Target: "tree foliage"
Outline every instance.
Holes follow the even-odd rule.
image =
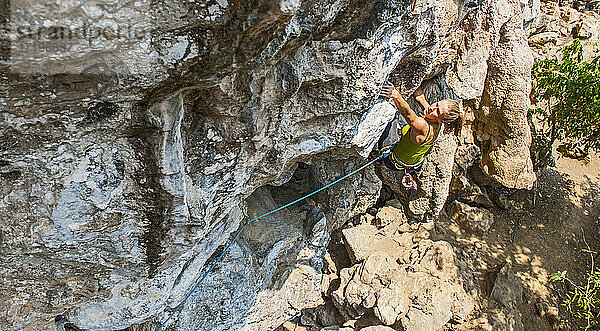
[[[586,273],[586,280],[584,285],[579,285],[573,282],[567,275],[567,271],[558,272],[550,275],[550,281],[555,282],[560,282],[569,283],[571,289],[561,303],[566,309],[570,317],[571,321],[578,330],[591,330],[600,327],[600,270],[597,269],[594,263],[594,256],[599,253],[590,250],[588,245],[588,249],[583,249],[582,252],[589,254],[591,261],[591,267]]]
[[[573,43],[561,49],[562,56],[558,58],[549,58],[538,62],[534,65],[533,72],[535,79],[533,89],[534,97],[539,100],[546,100],[548,107],[533,109],[534,113],[540,115],[547,125],[547,130],[541,133],[544,137],[546,147],[551,148],[555,140],[566,138],[568,142],[582,146],[586,152],[590,150],[600,151],[600,55],[596,55],[589,61],[584,61],[583,46],[577,38]]]

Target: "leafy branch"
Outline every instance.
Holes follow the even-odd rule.
[[[554,142],[558,139],[566,138],[570,144],[581,146],[587,154],[591,150],[600,151],[600,55],[593,56],[589,62],[584,60],[583,44],[576,38],[573,43],[561,49],[562,56],[558,58],[548,58],[534,64],[533,73],[535,79],[533,85],[533,95],[535,99],[547,101],[547,107],[543,107],[532,109],[531,114],[540,116],[547,129],[540,131],[537,138],[541,139],[543,150],[535,159],[539,162],[545,159]]]
[[[572,281],[567,275],[567,271],[558,272],[550,275],[550,282],[558,282],[569,283],[572,289],[567,293],[566,298],[562,301],[562,305],[566,307],[567,311],[576,325],[581,330],[588,330],[600,326],[600,270],[596,269],[594,258],[598,253],[591,250],[589,245],[586,240],[584,233],[583,238],[586,245],[587,249],[582,249],[582,253],[589,254],[591,261],[591,268],[586,273],[586,285],[579,285]]]

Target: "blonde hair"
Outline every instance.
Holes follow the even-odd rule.
[[[462,110],[458,101],[450,99],[444,99],[440,101],[444,101],[448,106],[448,112],[444,116],[443,122],[446,123],[447,127],[452,130],[454,134],[458,137],[460,135],[464,121],[464,111]]]

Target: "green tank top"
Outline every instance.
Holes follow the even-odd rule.
[[[396,145],[391,154],[393,161],[402,166],[414,166],[420,163],[423,159],[425,155],[433,145],[439,135],[440,127],[440,123],[431,123],[434,129],[434,138],[432,139],[430,144],[426,144],[418,145],[413,143],[410,139],[410,125],[405,125],[402,129],[399,141]]]

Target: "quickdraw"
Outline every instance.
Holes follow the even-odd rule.
[[[401,181],[401,183],[404,189],[409,190],[415,190],[418,188],[416,182],[409,171],[405,170],[405,173]]]
[[[239,206],[240,208],[240,209],[246,218],[250,218],[249,213],[248,215],[247,209],[244,203],[242,201]]]

